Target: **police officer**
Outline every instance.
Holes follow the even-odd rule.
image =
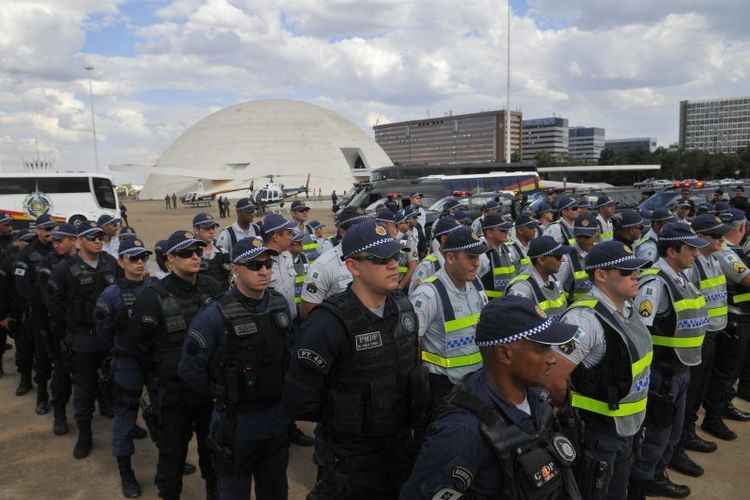
[[[615,214],[612,219],[614,231],[614,239],[621,242],[634,251],[635,243],[642,237],[643,221],[642,217],[636,210],[625,209]]]
[[[306,317],[310,312],[327,298],[345,290],[352,278],[348,269],[342,260],[342,249],[340,243],[331,250],[320,256],[311,267],[304,283],[302,294],[302,316]],[[343,236],[350,228],[368,218],[361,214],[359,210],[353,207],[345,207],[336,216],[336,223],[339,234]]]
[[[635,243],[635,252],[638,257],[649,260],[653,264],[659,259],[657,246],[658,238],[662,228],[668,223],[676,220],[673,214],[667,208],[658,208],[653,211],[650,219],[651,227],[649,231]]]
[[[526,269],[511,280],[506,291],[507,295],[523,296],[535,302],[549,316],[558,317],[563,313],[567,304],[565,293],[554,275],[559,272],[563,255],[570,253],[573,249],[567,245],[562,245],[549,236],[541,236],[530,241],[527,255],[531,262]]]
[[[167,240],[159,240],[154,246],[154,251],[156,267],[150,273],[150,275],[157,279],[163,279],[169,272],[166,255],[167,244]]]
[[[413,210],[416,215],[416,221],[423,229],[426,225],[426,209],[422,206],[423,202],[423,194],[419,192],[414,192],[409,195],[410,204],[409,207]]]
[[[576,240],[574,234],[574,226],[576,218],[578,214],[578,207],[577,202],[573,197],[562,196],[557,201],[557,209],[560,216],[557,222],[550,224],[545,231],[546,234],[552,237],[558,242],[562,244],[571,246],[575,245]]]
[[[431,234],[434,236],[437,223],[444,217],[449,216],[453,216],[455,212],[459,210],[461,205],[459,201],[453,197],[449,197],[443,204],[442,210],[437,219],[433,223],[431,229]],[[432,244],[432,251],[435,252],[439,249],[439,245],[433,239]]]
[[[671,498],[683,498],[689,495],[690,487],[673,483],[665,471],[682,436],[690,374],[689,367],[701,364],[701,349],[708,321],[704,297],[683,273],[692,268],[699,248],[707,246],[708,242],[697,237],[687,225],[679,223],[669,223],[660,232],[658,246],[659,258],[653,267],[642,271],[635,307],[652,336],[654,352],[649,389],[650,391],[646,421],[646,431],[641,451],[633,466],[630,485],[635,499],[644,496],[665,496]]]
[[[479,237],[483,234],[482,224],[485,219],[487,215],[496,214],[500,206],[497,201],[491,199],[482,206],[481,211],[481,215],[472,222],[471,227],[472,232]]]
[[[47,213],[37,218],[35,225],[36,238],[18,254],[14,271],[16,292],[25,300],[25,307],[23,319],[21,323],[22,328],[16,333],[15,341],[16,351],[16,363],[21,379],[15,394],[19,396],[26,394],[32,389],[31,372],[35,364],[36,380],[38,386],[42,386],[41,391],[47,393],[47,383],[50,377],[51,366],[42,332],[42,326],[43,310],[41,304],[41,298],[37,284],[37,268],[48,254],[52,251],[51,238],[51,230],[58,226]]]
[[[741,246],[746,233],[747,222],[743,210],[731,209],[720,215],[722,220],[731,228],[724,235],[724,247],[715,254],[718,259],[722,274],[726,275],[726,281],[728,296],[728,322],[725,330],[716,336],[715,360],[704,402],[705,416],[701,426],[704,431],[722,440],[734,440],[738,435],[724,423],[723,417],[741,421],[745,415],[732,405],[733,387],[739,373],[750,339],[750,301],[747,300],[750,292],[750,271],[746,255]]]
[[[570,405],[577,410],[584,423],[584,433],[581,437],[581,456],[577,471],[577,479],[584,498],[618,500],[625,500],[634,452],[634,439],[641,429],[646,413],[650,367],[653,354],[651,336],[631,302],[638,293],[639,269],[649,263],[634,256],[632,250],[621,242],[611,240],[593,246],[585,259],[585,270],[593,284],[589,295],[573,303],[561,318],[562,322],[578,327],[579,331],[573,342],[555,348],[559,358],[555,374],[550,378],[557,382],[571,378],[572,386]]]
[[[601,241],[607,241],[612,239],[614,228],[612,222],[612,218],[616,211],[616,202],[607,195],[602,195],[597,200],[594,207],[598,212],[597,219],[599,225]]]
[[[546,201],[538,204],[535,208],[534,212],[534,216],[538,223],[541,231],[543,234],[547,229],[554,221],[554,209]]]
[[[423,422],[428,390],[419,361],[417,318],[409,301],[399,292],[397,256],[401,245],[388,236],[384,227],[371,220],[352,226],[342,240],[341,255],[354,280],[345,291],[328,298],[314,311],[303,327],[292,354],[284,392],[285,403],[291,417],[319,422],[316,433],[315,461],[319,467],[317,481],[308,499],[394,499],[411,470],[415,451],[414,432]]]
[[[543,393],[536,388],[547,383],[550,371],[557,361],[550,347],[567,343],[573,339],[577,329],[548,317],[529,299],[507,296],[492,301],[483,309],[477,329],[476,342],[483,360],[483,368],[468,375],[448,397],[444,412],[431,425],[411,476],[401,491],[401,500],[419,500],[472,498],[581,499],[572,471],[577,452],[568,438],[556,432],[552,408]]]
[[[272,271],[270,286],[287,300],[292,320],[296,319],[297,313],[294,300],[295,296],[295,286],[296,272],[292,256],[288,251],[292,242],[296,225],[278,214],[272,213],[264,217],[261,224],[264,246],[272,251],[271,257]]]
[[[296,228],[300,230],[304,236],[303,249],[308,262],[313,263],[322,254],[320,243],[310,234],[305,229],[305,225],[310,215],[310,207],[306,206],[304,202],[300,200],[294,200],[291,205],[290,210],[290,215]]]
[[[593,205],[588,196],[583,195],[577,199],[578,209],[578,215],[588,215],[593,208]]]
[[[117,259],[119,254],[119,235],[121,224],[121,219],[106,214],[98,217],[96,224],[104,233],[103,250],[115,259]]]
[[[481,357],[473,341],[480,312],[488,300],[478,275],[480,268],[480,256],[488,250],[487,246],[473,235],[468,227],[460,227],[448,233],[441,250],[445,259],[444,266],[415,289],[409,297],[419,318],[419,333],[422,349],[422,359],[430,372],[431,406],[434,412],[446,394],[465,376],[481,367]]]
[[[416,244],[418,259],[422,258],[427,254],[428,242],[424,230],[424,226],[418,222],[420,213],[418,208],[410,206],[404,209],[407,216],[408,231],[401,231],[407,233]]]
[[[133,439],[144,439],[147,435],[145,430],[136,425],[136,421],[140,398],[143,386],[143,372],[139,355],[135,346],[129,342],[128,328],[133,306],[137,295],[153,278],[146,278],[146,264],[151,254],[138,238],[128,238],[119,245],[119,254],[118,263],[124,276],[104,290],[97,301],[96,310],[96,333],[113,357],[111,364],[111,373],[113,389],[113,407],[114,417],[112,429],[112,452],[117,461],[123,495],[128,499],[141,496],[141,488],[133,472],[131,458],[134,452]]]
[[[160,497],[170,500],[180,499],[184,465],[190,439],[195,431],[197,439],[200,470],[206,483],[207,497],[213,499],[216,495],[216,477],[207,440],[213,403],[207,395],[197,393],[178,377],[177,370],[183,346],[190,322],[201,307],[222,293],[221,286],[212,278],[199,274],[203,243],[190,232],[176,231],[168,238],[165,252],[171,272],[165,278],[146,287],[136,297],[129,333],[145,363],[144,376],[157,420],[159,456],[157,467],[156,482]]]
[[[588,254],[599,239],[599,232],[596,217],[592,214],[580,215],[576,218],[573,229],[575,237],[575,244],[572,251],[563,258],[560,268],[556,276],[557,280],[566,294],[570,303],[578,300],[590,292],[592,285],[590,278],[585,268],[585,260]]]
[[[286,471],[289,458],[289,443],[287,429],[290,422],[281,405],[281,399],[288,356],[288,337],[292,326],[287,299],[270,287],[273,262],[269,257],[278,255],[275,250],[265,247],[259,238],[249,238],[239,241],[232,253],[234,257],[232,271],[235,276],[235,285],[196,315],[191,323],[179,367],[179,374],[183,382],[198,392],[215,399],[209,442],[214,451],[220,500],[246,500],[250,497],[252,480],[255,480],[255,498],[262,500],[287,499],[288,485]]]
[[[530,241],[538,235],[539,231],[539,225],[537,221],[528,215],[523,214],[515,220],[513,229],[512,240],[510,244],[514,263],[519,270],[529,265],[530,261],[527,255]]]
[[[378,216],[381,222],[388,232],[389,236],[398,241],[402,247],[399,257],[399,269],[400,277],[399,288],[408,290],[411,281],[419,261],[418,252],[418,247],[419,243],[418,236],[411,229],[409,221],[415,214],[408,209],[403,209],[395,213],[387,214],[385,221],[382,214]]]
[[[236,203],[236,222],[231,225],[226,227],[220,234],[215,244],[231,257],[231,251],[234,245],[241,239],[251,237],[258,236],[259,229],[257,225],[252,223],[257,207],[249,198],[241,198]]]
[[[291,254],[295,272],[295,282],[294,303],[297,310],[297,320],[294,325],[298,326],[302,322],[299,313],[299,304],[301,304],[301,295],[305,277],[309,269],[309,264],[304,254],[302,247],[302,243],[304,239],[304,233],[296,228],[293,232],[292,240],[289,249],[289,253]]]
[[[4,376],[2,357],[7,348],[7,336],[15,336],[21,325],[25,308],[25,300],[16,292],[14,282],[15,261],[20,251],[28,245],[30,240],[35,236],[33,232],[24,229],[13,232],[13,244],[5,247],[0,262],[0,377]]]
[[[486,215],[481,223],[484,240],[488,248],[481,258],[487,271],[480,276],[486,295],[490,299],[504,296],[508,282],[515,276],[517,269],[513,261],[510,248],[507,244],[508,233],[514,223],[495,213]]]
[[[50,301],[50,295],[49,280],[56,265],[70,256],[76,253],[77,228],[73,225],[66,223],[59,226],[51,232],[53,251],[46,255],[37,268],[37,285],[40,296],[40,311],[41,316],[38,320],[42,331],[46,332],[43,337],[46,342],[45,347],[53,366],[51,386],[52,394],[55,405],[55,422],[53,430],[57,436],[67,433],[67,424],[65,414],[65,407],[70,397],[72,389],[71,380],[72,360],[69,351],[65,357],[55,336],[51,334],[49,321]],[[45,414],[49,412],[49,404],[45,394],[38,390],[37,397],[37,414]]]
[[[229,288],[229,282],[231,263],[229,256],[229,252],[225,252],[219,247],[214,244],[215,240],[216,230],[219,226],[211,214],[205,213],[199,213],[193,219],[193,230],[195,237],[205,243],[201,263],[201,272],[212,278],[225,288]]]
[[[95,334],[95,308],[97,299],[104,289],[115,281],[117,262],[107,253],[103,251],[103,230],[89,221],[78,225],[77,237],[78,253],[70,256],[56,265],[49,280],[50,300],[50,325],[55,338],[62,340],[73,352],[73,392],[75,417],[79,432],[78,439],[73,451],[74,458],[81,459],[88,456],[93,445],[91,424],[95,399],[98,399],[100,411],[104,416],[111,413],[111,388],[100,386],[99,372],[108,353],[107,348]]]
[[[685,421],[681,438],[670,463],[670,468],[694,477],[702,476],[705,470],[685,453],[685,449],[707,453],[715,451],[717,447],[716,443],[705,440],[696,434],[695,427],[698,418],[697,413],[706,394],[714,364],[716,343],[717,336],[726,328],[728,316],[727,302],[726,279],[715,253],[722,249],[723,236],[731,229],[728,225],[723,224],[717,216],[703,213],[695,218],[692,227],[699,237],[710,243],[706,247],[701,248],[689,275],[692,282],[705,298],[709,321],[702,347],[701,364],[690,367],[690,378],[686,402]]]
[[[444,266],[445,260],[440,248],[444,245],[449,233],[461,227],[461,225],[451,216],[445,216],[439,220],[434,229],[433,236],[433,249],[436,242],[438,250],[434,250],[419,262],[415,270],[409,286],[409,294],[426,279],[432,276],[436,273]]]
[[[317,220],[312,220],[307,224],[306,229],[308,233],[312,236],[319,246],[319,251],[321,255],[334,247],[330,239],[325,237],[323,233],[323,229],[326,225]]]
[[[685,201],[681,201],[677,203],[676,215],[676,222],[682,222],[680,223],[690,224],[690,215],[692,208],[693,208],[691,204]]]

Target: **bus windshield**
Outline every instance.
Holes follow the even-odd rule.
[[[116,200],[114,190],[111,182],[109,179],[97,177],[92,178],[94,192],[98,203],[101,208],[110,209],[116,209]]]

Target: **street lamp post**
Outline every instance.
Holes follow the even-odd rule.
[[[510,71],[510,50],[511,6],[511,1],[508,0],[507,5],[507,70],[506,93],[505,131],[505,159],[506,164],[511,163],[511,143],[510,145],[511,136],[510,125],[511,127],[510,106],[510,84],[511,80]]]
[[[93,145],[95,164],[95,171],[98,172],[99,170],[99,166],[98,149],[96,133],[94,105],[91,74],[95,68],[89,65],[84,68],[88,73],[89,79],[89,88],[90,106],[92,126]]]

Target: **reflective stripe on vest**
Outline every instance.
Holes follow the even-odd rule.
[[[305,252],[319,249],[320,247],[319,243],[306,243],[305,245],[304,243],[302,248]]]
[[[591,412],[610,417],[625,417],[641,413],[645,411],[647,406],[647,397],[635,402],[629,403],[620,403],[617,409],[610,409],[609,405],[605,402],[588,397],[573,391],[571,394],[571,406],[583,409]]]
[[[742,293],[744,294],[733,295],[732,300],[733,304],[738,304],[750,301],[750,293]]]
[[[472,354],[448,358],[444,358],[438,355],[426,351],[422,351],[422,360],[429,363],[445,368],[457,368],[470,366],[480,364],[482,363],[481,353],[477,352]]]
[[[613,239],[613,231],[604,231],[606,232],[602,232],[601,237],[602,240],[609,240]]]
[[[669,337],[654,335],[652,335],[652,340],[654,345],[679,349],[696,348],[702,346],[705,336],[680,338],[678,337]]]
[[[522,281],[527,281],[531,286],[538,305],[543,311],[553,310],[552,316],[560,316],[564,311],[562,310],[567,302],[567,293],[560,291],[558,296],[553,298],[545,295],[543,290],[538,285],[535,280],[531,279],[529,273],[522,273],[515,277],[510,281],[508,286],[509,288],[513,285]]]

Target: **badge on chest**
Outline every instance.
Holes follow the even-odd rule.
[[[361,334],[355,336],[355,347],[356,351],[362,351],[375,349],[383,346],[381,334],[378,330],[377,332],[372,332]]]

